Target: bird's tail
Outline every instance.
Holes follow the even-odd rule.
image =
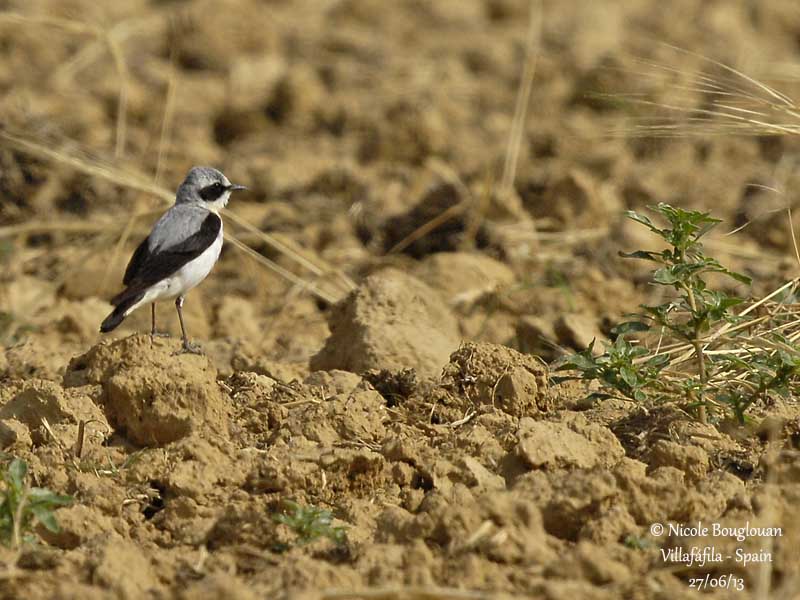
[[[105,333],[110,332],[120,325],[127,315],[126,312],[143,298],[144,293],[138,291],[127,290],[111,299],[116,308],[105,318],[100,327],[100,332]]]

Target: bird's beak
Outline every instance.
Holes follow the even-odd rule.
[[[226,188],[230,191],[234,191],[247,190],[247,187],[240,185],[236,184],[232,184]]]

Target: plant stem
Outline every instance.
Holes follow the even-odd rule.
[[[28,500],[29,487],[26,481],[22,493],[18,499],[18,503],[13,516],[12,545],[14,550],[14,556],[10,563],[6,567],[10,577],[14,577],[17,572],[17,566],[22,555],[23,542],[22,533],[24,514],[24,510]]]
[[[701,385],[699,392],[699,396],[698,417],[701,423],[707,423],[707,414],[705,402],[703,397],[707,379],[704,354],[700,340],[700,325],[697,319],[697,309],[695,297],[692,288],[683,284],[693,315],[695,321],[693,338],[691,342],[694,348],[697,358],[699,374]]]
[[[12,544],[15,549],[19,549],[21,546],[21,537],[22,521],[24,512],[24,508],[27,501],[27,489],[25,489],[19,499],[14,515],[14,519],[12,535]]]

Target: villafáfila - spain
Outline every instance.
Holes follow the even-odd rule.
[[[772,563],[772,552],[763,549],[753,552],[747,552],[740,548],[736,548],[734,555],[725,555],[712,545],[708,547],[685,549],[680,547],[666,548],[661,548],[661,557],[664,562],[677,563],[682,563],[689,567],[694,566],[702,567],[708,564],[720,563],[726,560],[732,560],[743,566],[754,563]]]
[[[752,526],[748,520],[741,526],[732,526],[724,525],[715,522],[709,525],[704,524],[701,520],[694,524],[669,523],[668,527],[668,531],[670,535],[685,537],[718,537],[733,538],[740,542],[744,541],[749,538],[782,537],[783,532],[781,527],[762,527]]]

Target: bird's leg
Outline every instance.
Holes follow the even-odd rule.
[[[184,300],[183,296],[180,296],[176,299],[175,304],[178,314],[182,333],[182,339],[183,341],[180,353],[187,353],[200,354],[203,352],[198,348],[190,343],[186,331],[182,311]]]
[[[151,320],[152,322],[150,338],[151,336],[151,344],[156,337],[169,337],[169,334],[165,332],[158,332],[156,326],[156,310],[155,301],[151,305]]]

